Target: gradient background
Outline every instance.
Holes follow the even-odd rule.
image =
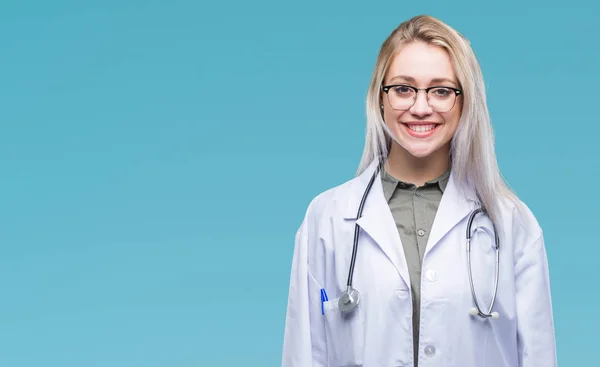
[[[560,4],[524,1],[487,5],[472,1],[438,1],[422,5],[401,1],[276,2],[122,1],[1,1],[0,12],[0,367],[279,366],[294,235],[310,200],[320,192],[353,177],[363,146],[365,92],[380,44],[398,23],[425,12],[448,22],[471,40],[486,77],[489,106],[497,134],[497,153],[505,177],[538,218],[545,231],[552,281],[559,361],[562,366],[587,366],[598,363],[599,242],[593,231],[598,228],[599,130],[600,85],[597,6],[571,1]]]

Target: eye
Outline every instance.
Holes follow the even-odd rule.
[[[442,98],[450,96],[453,92],[454,91],[448,88],[435,88],[430,91],[435,97],[437,97]]]
[[[409,95],[414,93],[414,90],[411,88],[407,86],[397,86],[393,88],[394,92],[399,95]]]

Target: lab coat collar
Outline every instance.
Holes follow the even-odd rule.
[[[384,195],[381,179],[381,170],[377,175],[370,192],[365,202],[362,217],[356,220],[357,211],[361,200],[369,181],[377,167],[379,162],[376,158],[362,173],[350,183],[350,193],[344,213],[345,219],[350,221],[354,220],[378,245],[390,260],[404,280],[408,288],[410,288],[409,274],[400,237],[390,209]],[[461,187],[456,183],[454,174],[451,172],[435,217],[424,256],[428,255],[450,230],[465,218],[476,206],[466,198],[473,196],[461,191]]]
[[[369,236],[370,236],[386,255],[394,266],[405,283],[407,288],[410,289],[410,283],[408,270],[399,234],[396,228],[394,220],[384,195],[381,179],[381,170],[378,174],[373,184],[365,202],[361,218],[357,219],[357,212],[364,192],[379,162],[376,158],[360,175],[351,182],[349,190],[350,194],[347,201],[344,216],[347,221],[354,222]],[[365,236],[363,232],[360,237]]]
[[[477,206],[474,200],[475,196],[473,192],[466,189],[464,185],[460,185],[457,181],[453,171],[451,171],[446,188],[442,196],[431,230],[424,256],[426,257],[444,237],[451,230],[471,213]]]

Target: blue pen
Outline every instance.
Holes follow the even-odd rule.
[[[328,301],[328,297],[324,288],[322,288],[320,292],[321,294],[321,301],[322,311],[322,315],[324,315],[324,302]]]

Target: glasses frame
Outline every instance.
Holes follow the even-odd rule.
[[[458,96],[462,95],[463,91],[457,88],[446,86],[433,86],[426,88],[418,88],[411,85],[405,84],[394,84],[390,85],[384,85],[380,88],[387,96],[389,105],[392,106],[392,109],[402,111],[406,111],[413,107],[416,102],[419,91],[425,91],[428,105],[436,112],[447,112],[453,109],[455,105]],[[455,94],[453,104],[448,110],[443,111],[434,109],[429,103],[429,91],[437,88],[442,88],[452,90]],[[408,108],[404,109],[398,109],[393,107],[389,100],[389,90],[395,87],[406,87],[410,88],[415,91],[415,96],[412,104]]]

